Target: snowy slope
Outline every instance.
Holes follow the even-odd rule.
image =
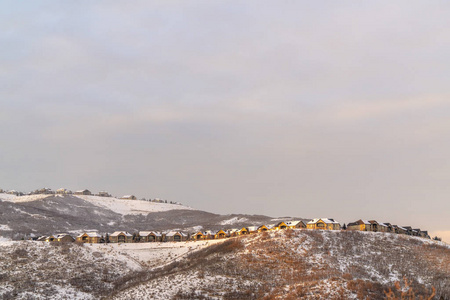
[[[148,201],[140,200],[132,200],[120,199],[112,197],[86,196],[87,195],[73,195],[76,197],[80,198],[93,204],[97,206],[103,207],[108,209],[112,211],[123,215],[140,214],[146,214],[154,212],[160,212],[174,210],[193,210],[195,209],[186,206],[173,204],[161,203],[157,203]]]
[[[335,299],[383,299],[387,290],[391,289],[397,293],[395,285],[398,281],[405,292],[410,288],[419,296],[431,296],[433,286],[438,297],[442,296],[447,300],[450,294],[450,246],[444,243],[420,238],[384,233],[307,230],[293,230],[251,235],[239,238],[242,243],[242,248],[230,244],[231,251],[218,250],[200,257],[200,263],[194,260],[186,262],[187,266],[194,265],[193,269],[178,266],[178,272],[160,276],[140,285],[125,290],[116,295],[115,299],[132,299],[136,297],[142,299]],[[402,283],[404,275],[409,283],[409,288]]]
[[[154,212],[160,212],[174,210],[193,210],[193,208],[181,205],[161,203],[139,200],[128,200],[111,197],[90,196],[82,195],[71,195],[84,200],[96,206],[102,207],[123,215],[143,214],[145,215]],[[0,200],[16,203],[21,203],[42,200],[51,197],[59,197],[63,198],[65,196],[57,195],[48,195],[40,194],[36,195],[18,196],[1,193],[0,196]]]
[[[48,195],[42,194],[32,195],[18,196],[4,193],[0,193],[0,200],[12,202],[16,203],[25,202],[35,201],[44,199],[52,195]]]

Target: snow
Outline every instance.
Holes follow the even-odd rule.
[[[0,230],[3,231],[9,231],[13,230],[8,226],[10,225],[4,225],[0,224]]]
[[[223,225],[229,225],[237,223],[249,221],[248,220],[247,218],[233,217],[233,218],[226,220],[223,221],[218,224]]]
[[[5,201],[18,203],[19,202],[27,202],[41,200],[54,195],[42,194],[30,195],[18,196],[10,194],[2,193],[0,193],[0,199]]]
[[[112,197],[108,197],[81,195],[71,195],[77,197],[98,206],[106,208],[120,214],[126,215],[147,214],[153,212],[160,212],[174,210],[194,210],[194,209],[186,206],[166,203],[159,203],[141,200],[136,200],[120,199]],[[56,195],[40,194],[34,195],[18,196],[2,193],[0,193],[0,200],[17,203],[22,202],[30,202],[44,199],[51,196],[54,197],[62,197],[62,195]]]
[[[195,209],[186,206],[173,204],[163,203],[157,203],[148,201],[140,200],[134,200],[120,199],[112,197],[108,197],[81,195],[73,195],[76,197],[80,198],[93,204],[97,206],[103,207],[111,210],[117,213],[125,215],[147,214],[153,212],[158,212],[174,210],[193,210]]]
[[[204,241],[169,242],[130,243],[120,243],[98,244],[90,244],[92,248],[97,251],[102,252],[114,258],[121,258],[121,259],[131,263],[134,267],[138,269],[141,267],[161,267],[183,257],[192,252],[202,249],[211,245],[223,242],[225,240],[206,240]]]

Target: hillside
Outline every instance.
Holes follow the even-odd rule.
[[[273,219],[265,216],[235,215],[220,215],[198,210],[182,205],[160,203],[138,200],[126,200],[109,197],[65,195],[43,195],[17,196],[6,194],[0,194],[0,236],[15,239],[27,238],[32,234],[36,236],[54,234],[60,232],[67,232],[76,234],[86,230],[97,230],[103,233],[124,230],[131,232],[142,230],[165,230],[178,229],[190,231],[198,230],[202,228],[209,229],[217,229],[224,225],[231,227],[237,227],[262,223]]]
[[[217,296],[224,299],[332,299],[379,299],[385,296],[384,291],[398,291],[394,283],[406,280],[417,296],[431,295],[434,287],[437,298],[450,299],[450,247],[445,244],[417,238],[392,234],[359,232],[333,231],[290,230],[260,234],[239,239],[205,249],[201,252],[192,254],[184,264],[179,264],[146,282],[116,294],[115,299],[129,299],[133,297],[152,299],[204,299]],[[164,290],[163,296],[157,291]],[[401,288],[406,288],[403,282]]]
[[[416,296],[430,296],[434,287],[436,299],[450,299],[450,246],[443,243],[407,236],[383,233],[307,230],[288,230],[251,235],[233,239],[196,242],[90,245],[40,243],[27,241],[0,242],[0,255],[3,259],[0,268],[0,296],[4,299],[26,299],[30,295],[47,299],[97,299],[102,297],[117,299],[348,299],[381,299],[390,288],[397,295],[399,288],[413,289]],[[395,282],[401,281],[407,279],[410,287],[406,288],[403,282],[397,288]]]

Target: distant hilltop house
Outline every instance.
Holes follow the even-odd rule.
[[[100,191],[97,195],[97,196],[104,197],[111,197],[111,196],[108,192],[104,191]]]
[[[37,190],[36,190],[30,194],[54,194],[56,193],[49,188],[42,188]]]
[[[65,195],[72,194],[72,191],[64,188],[61,188],[56,190],[56,194]]]
[[[11,195],[20,196],[24,194],[15,190],[10,190],[6,193]]]
[[[136,200],[137,198],[133,195],[126,195],[124,196],[123,196],[119,199],[132,200]]]
[[[0,189],[0,193],[4,193],[4,190],[2,189]]]
[[[79,190],[74,193],[76,195],[92,195],[92,194],[89,190],[85,189],[83,190]]]
[[[308,222],[307,225],[307,229],[313,229],[332,230],[339,230],[340,226],[339,222],[335,221],[334,219],[328,218],[317,218],[319,219],[314,219]]]
[[[109,235],[109,242],[114,243],[129,243],[133,242],[133,235],[125,231],[117,231]]]

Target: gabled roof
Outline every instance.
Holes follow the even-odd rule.
[[[166,233],[166,238],[167,236],[170,237],[177,235],[177,234],[183,236],[187,236],[185,233],[177,231],[173,231]]]
[[[159,237],[163,235],[159,232],[153,231],[140,231],[139,234],[139,236],[147,236],[151,235],[151,234]]]
[[[340,224],[333,219],[329,218],[315,218],[317,219],[313,219],[307,223],[310,224],[314,224],[320,221],[323,221],[324,223],[331,224]]]
[[[117,231],[115,232],[111,234],[110,233],[110,237],[120,236],[118,235],[122,234],[128,237],[132,237],[133,235],[125,231]]]
[[[72,237],[72,236],[66,233],[62,233],[55,235],[55,238],[59,239],[65,237],[65,236],[69,236]]]
[[[87,236],[92,237],[101,237],[101,235],[97,232],[86,232],[76,237],[81,237],[86,234]]]
[[[292,220],[294,221],[289,221],[285,222],[286,225],[291,226],[296,226],[300,223],[302,223],[306,225],[304,221],[300,220]]]

